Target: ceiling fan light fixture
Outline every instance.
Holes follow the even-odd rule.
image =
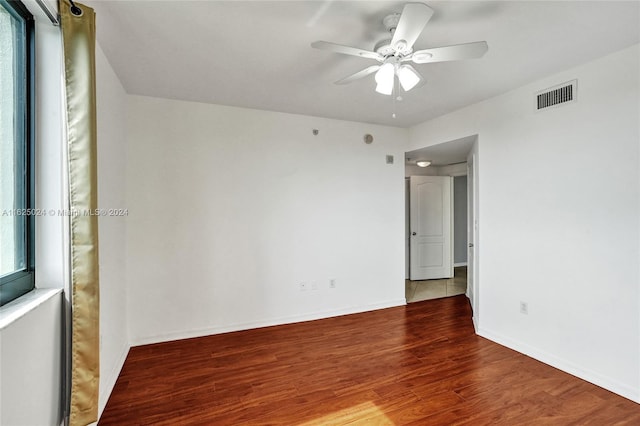
[[[385,95],[392,95],[393,89],[393,83],[389,84],[379,84],[381,83],[377,84],[375,91],[379,93]]]
[[[376,88],[376,92],[387,95],[391,95],[393,91],[393,88],[395,76],[395,68],[393,64],[389,63],[384,63],[376,73],[375,80],[377,84]]]
[[[409,67],[405,66],[401,66],[398,70],[398,77],[403,89],[408,92],[417,85],[420,81],[420,77]]]
[[[417,161],[416,164],[418,167],[422,167],[423,168],[427,167],[431,165],[431,162],[429,161]]]

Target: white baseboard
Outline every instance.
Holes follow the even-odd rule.
[[[100,379],[106,384],[99,396],[98,419],[99,420],[104,410],[118,378],[130,349],[130,346],[125,344],[121,349],[117,360],[107,377],[101,377]]]
[[[476,318],[476,314],[474,310],[473,309],[473,301],[470,297],[469,293],[469,289],[467,287],[467,292],[466,290],[465,295],[469,301],[470,304],[472,308],[472,317],[471,317],[475,333],[478,334],[478,326]]]
[[[482,328],[477,329],[477,334],[494,342],[519,352],[546,364],[561,370],[586,381],[608,390],[640,404],[640,390],[636,389],[632,387],[600,374],[578,366],[571,362],[539,349]]]
[[[212,335],[244,330],[287,324],[321,319],[364,312],[406,305],[406,298],[373,304],[348,307],[333,310],[317,312],[308,314],[276,318],[259,321],[232,324],[215,327],[166,333],[161,335],[145,336],[132,339],[132,346],[136,346]]]

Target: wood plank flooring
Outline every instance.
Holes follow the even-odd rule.
[[[396,425],[640,425],[640,405],[475,335],[471,321],[471,310],[464,295],[360,314],[132,348],[100,421],[100,425]]]

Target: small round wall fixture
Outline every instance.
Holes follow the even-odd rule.
[[[364,137],[364,142],[367,144],[371,144],[373,141],[373,136],[370,134],[365,134]]]

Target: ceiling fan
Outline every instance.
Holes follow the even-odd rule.
[[[335,82],[335,84],[346,84],[375,73],[376,92],[386,95],[393,95],[397,75],[401,88],[406,92],[426,82],[422,76],[409,62],[416,64],[421,64],[479,58],[483,56],[488,49],[488,44],[484,41],[413,51],[413,45],[435,11],[424,3],[406,3],[401,14],[396,13],[386,16],[383,20],[383,25],[392,33],[392,38],[383,40],[377,43],[372,51],[346,46],[324,41],[316,41],[310,45],[315,48],[375,60],[381,64],[371,66]]]

